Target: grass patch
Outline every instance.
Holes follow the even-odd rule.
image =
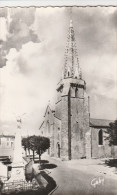
[[[41,160],[39,163],[39,160],[34,160],[34,163],[45,164],[50,162],[47,160]]]
[[[105,163],[107,165],[111,167],[113,167],[117,168],[117,159],[108,159],[110,160],[106,160]]]
[[[57,165],[53,164],[41,164],[41,169],[52,169],[57,167]]]

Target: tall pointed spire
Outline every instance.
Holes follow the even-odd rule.
[[[75,35],[73,27],[73,23],[72,20],[70,20],[70,24],[68,32],[67,42],[66,46],[65,57],[64,72],[64,78],[68,78],[69,77],[81,79],[82,78],[81,71],[79,65],[77,50],[76,46]]]

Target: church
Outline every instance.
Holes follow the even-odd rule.
[[[50,105],[48,105],[45,112],[44,119],[39,129],[39,134],[50,138],[50,148],[48,151],[49,155],[55,157],[60,158],[63,160],[67,160],[85,158],[102,158],[111,157],[117,154],[117,146],[112,146],[114,147],[109,146],[108,140],[104,138],[108,135],[104,132],[108,127],[110,122],[113,121],[102,119],[98,119],[90,118],[89,97],[86,91],[86,82],[82,77],[82,73],[79,65],[77,49],[76,45],[75,36],[72,20],[70,20],[69,33],[68,33],[66,50],[65,53],[65,59],[63,71],[62,78],[58,84],[56,89],[57,91],[57,99],[53,110]]]

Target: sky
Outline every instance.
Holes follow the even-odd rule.
[[[56,90],[57,84],[60,80],[64,63],[64,55],[70,18],[72,18],[77,46],[80,67],[82,70],[83,79],[87,82],[87,92],[90,97],[90,114],[92,118],[108,119],[115,120],[117,117],[117,7],[72,7],[72,15],[69,7],[43,8],[34,8],[36,7],[22,8],[19,7],[15,8],[0,8],[0,88],[0,131],[6,133],[14,133],[16,130],[16,120],[17,116],[21,116],[22,120],[22,134],[39,134],[39,127],[42,123],[45,110],[49,102],[54,107],[56,96]]]

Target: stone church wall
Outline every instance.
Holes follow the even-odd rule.
[[[56,103],[55,110],[55,116],[60,119],[61,119],[61,103],[62,105],[61,101],[60,99],[60,101]]]
[[[61,115],[62,113],[61,117],[61,158],[64,160],[68,160],[68,96],[63,96],[65,97],[62,97]]]
[[[87,155],[87,149],[90,150],[90,141],[88,138],[89,143],[86,144],[86,141],[85,136],[87,131],[88,133],[90,129],[89,126],[89,114],[88,101],[88,97],[84,91],[84,89],[82,88],[78,88],[78,96],[74,98],[72,96],[71,101],[71,135],[72,135],[71,138],[72,158],[74,159],[85,158]],[[90,157],[92,156],[90,154],[89,156],[90,151],[88,151],[88,159]],[[73,88],[72,90],[72,95],[73,93]],[[85,147],[87,146],[88,148]]]
[[[71,132],[72,130],[71,134],[71,138],[72,158],[74,159],[78,159],[84,157],[85,157],[85,146],[84,139],[85,135],[83,123],[83,99],[75,98],[71,98]]]
[[[61,143],[61,120],[57,119],[54,115],[49,107],[48,107],[46,111],[43,125],[41,127],[40,132],[42,136],[49,137],[50,139],[50,150],[49,148],[48,153],[51,157],[52,156],[58,157],[58,143],[60,147]]]
[[[54,154],[55,157],[58,157],[58,144],[61,148],[61,121],[55,118],[53,119],[55,119],[54,122],[54,133],[53,140]]]
[[[84,116],[84,120],[83,124],[84,122],[85,136],[85,154],[86,158],[91,158],[91,132],[89,124],[90,116],[89,100],[89,98],[85,90],[84,92],[84,111],[83,109],[84,113],[83,111]]]
[[[106,137],[105,128],[91,128],[92,136],[91,134],[92,141],[91,145],[92,144],[91,150],[92,156],[92,157],[96,158],[100,158],[111,157],[112,153],[111,155],[111,146],[110,148],[108,140],[105,140]],[[99,145],[99,135],[98,137],[100,129],[102,129],[103,133],[103,144],[101,145]]]

